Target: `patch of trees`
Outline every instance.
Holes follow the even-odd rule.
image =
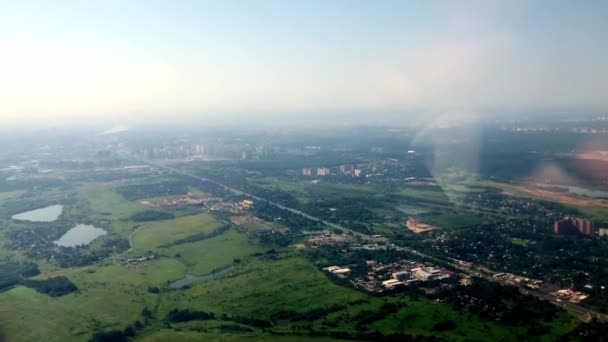
[[[350,198],[347,200],[342,199],[336,200],[329,200],[319,199],[303,208],[303,211],[308,213],[311,215],[322,218],[326,220],[338,223],[349,224],[356,222],[367,222],[375,218],[374,213],[367,208],[381,207],[382,205],[376,200],[369,198]]]
[[[432,330],[432,331],[437,332],[443,332],[453,330],[457,328],[458,327],[457,323],[452,320],[441,320],[433,325]]]
[[[367,325],[385,317],[400,310],[404,305],[396,303],[384,303],[377,311],[371,310],[364,310],[358,313],[354,318],[356,322],[356,326],[360,329]]]
[[[78,287],[67,278],[63,276],[54,277],[42,280],[25,280],[21,283],[25,286],[32,288],[41,293],[47,294],[52,297],[57,297],[61,296],[77,291]]]
[[[12,181],[8,181],[4,178],[0,179],[0,192],[6,192],[25,189],[28,190],[43,190],[55,188],[69,188],[69,184],[62,180],[57,178],[36,178],[28,177],[26,178],[20,178]]]
[[[221,235],[228,231],[231,227],[228,225],[224,225],[215,229],[209,233],[198,233],[185,238],[173,241],[166,244],[161,245],[162,248],[166,248],[186,243],[190,243],[208,239]]]
[[[212,320],[216,319],[225,321],[229,321],[259,328],[267,328],[272,326],[272,323],[268,321],[250,317],[234,315],[223,314],[219,317],[212,312],[191,310],[187,309],[182,310],[174,309],[167,314],[167,320],[171,322],[187,322],[197,320]]]
[[[103,237],[101,245],[95,248],[88,246],[62,247],[54,244],[53,241],[59,238],[72,225],[64,223],[62,224],[49,223],[47,227],[36,224],[23,229],[13,230],[7,234],[11,242],[11,247],[18,249],[27,249],[26,254],[29,257],[35,259],[42,259],[56,264],[61,267],[77,267],[89,265],[109,256],[109,255],[127,250],[129,246],[128,240],[116,234],[111,234]]]
[[[236,324],[223,324],[219,326],[220,331],[226,333],[242,333],[253,332],[253,329]]]
[[[139,331],[141,331],[153,316],[151,311],[147,307],[142,310],[141,315],[143,319],[144,323],[139,320],[137,320],[123,330],[116,329],[108,331],[98,331],[94,333],[90,340],[92,342],[126,342],[130,340],[136,336]]]
[[[347,307],[344,305],[334,305],[330,307],[314,309],[309,311],[303,312],[299,312],[291,310],[282,310],[277,312],[272,315],[272,319],[280,320],[301,321],[314,321],[326,316],[330,313],[340,311]]]
[[[465,286],[459,285],[452,288],[441,291],[437,296],[443,299],[447,302],[461,308],[465,308],[471,312],[487,319],[497,320],[504,324],[512,326],[524,326],[528,327],[541,326],[543,322],[551,322],[553,318],[562,310],[548,302],[539,299],[530,295],[521,294],[518,288],[511,286],[504,286],[481,279],[476,278],[471,286]]]
[[[6,290],[18,285],[27,278],[40,274],[37,264],[33,263],[18,263],[9,261],[0,263],[0,291]]]
[[[175,214],[168,212],[152,210],[145,210],[147,211],[138,212],[131,216],[131,220],[135,222],[143,222],[154,221],[167,220],[171,220],[176,218]]]
[[[110,249],[114,251],[115,252],[122,252],[128,250],[130,247],[128,239],[123,238],[118,235],[114,235],[116,236],[109,236],[105,238],[103,242],[101,247],[104,249]]]
[[[125,342],[129,341],[129,337],[125,334],[125,331],[117,330],[111,330],[113,331],[100,332],[96,332],[91,339],[92,342]]]
[[[224,320],[231,321],[242,324],[252,326],[259,328],[267,328],[272,326],[272,323],[269,321],[250,317],[242,316],[237,316],[222,314],[221,319]]]
[[[194,311],[186,309],[184,310],[173,309],[167,314],[167,319],[172,322],[187,322],[197,320],[211,320],[215,319],[215,314],[211,312],[201,311]]]
[[[608,323],[599,322],[595,320],[591,321],[591,322],[582,324],[564,336],[560,338],[560,342],[582,341],[587,342],[604,342],[608,341],[608,336],[605,334],[608,330]]]
[[[258,201],[260,200],[254,202],[254,215],[266,221],[279,223],[289,228],[295,232],[303,230],[321,230],[326,227],[321,223],[283,209],[279,208],[276,206],[271,205],[265,201]]]
[[[165,196],[180,195],[188,192],[188,187],[194,185],[199,185],[197,180],[183,178],[185,179],[169,182],[142,184],[128,185],[117,188],[117,192],[127,199],[133,201],[148,198]]]
[[[161,289],[157,287],[148,287],[148,292],[154,294],[159,294],[161,291]]]

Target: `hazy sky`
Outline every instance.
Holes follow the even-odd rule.
[[[244,1],[142,1],[52,1],[0,0],[0,123],[24,122],[40,118],[98,120],[119,123],[123,120],[192,117],[269,117],[289,118],[290,113],[368,113],[425,110],[482,112],[486,110],[608,109],[608,1],[514,1],[405,1],[360,0]]]

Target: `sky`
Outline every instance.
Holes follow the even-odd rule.
[[[302,118],[382,117],[383,113],[410,115],[433,112],[454,113],[519,112],[523,113],[586,112],[608,113],[608,1],[519,0],[405,1],[373,0],[231,1],[142,0],[64,1],[0,0],[0,125],[19,123],[101,122],[113,125],[135,120],[269,121]]]

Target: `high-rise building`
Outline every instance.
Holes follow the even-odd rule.
[[[567,234],[578,233],[589,236],[596,234],[596,229],[592,221],[578,218],[568,218],[570,217],[554,222],[553,230],[555,234]]]
[[[595,234],[595,228],[593,222],[589,221],[590,220],[579,219],[575,219],[574,221],[577,228],[580,233],[586,235],[591,235]]]
[[[354,169],[354,166],[350,164],[340,165],[339,169],[342,174],[352,174]]]
[[[305,176],[311,176],[313,175],[313,171],[312,171],[313,169],[309,167],[305,168],[303,168],[302,171],[302,175]]]
[[[330,175],[330,169],[325,167],[321,167],[316,169],[316,174],[319,176],[325,176]]]

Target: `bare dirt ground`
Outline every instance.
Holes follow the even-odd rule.
[[[417,234],[430,231],[436,229],[438,228],[431,225],[419,222],[418,222],[413,218],[410,217],[405,223],[405,226],[411,231]]]
[[[594,160],[608,162],[608,151],[591,151],[593,152],[588,152],[572,154],[569,156],[579,159]]]
[[[524,186],[517,186],[516,189],[532,197],[560,203],[578,206],[584,206],[599,207],[608,208],[608,200],[600,199],[595,199],[587,198],[559,192],[555,192],[547,190],[534,187]],[[510,193],[509,193],[509,195],[515,195]]]

